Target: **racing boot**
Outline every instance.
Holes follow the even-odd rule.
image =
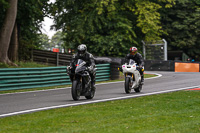
[[[143,86],[144,82],[144,75],[142,75],[141,78],[141,83]]]

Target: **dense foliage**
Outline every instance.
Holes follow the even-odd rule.
[[[20,60],[26,59],[29,52],[28,49],[33,48],[45,48],[54,46],[61,43],[60,47],[76,49],[77,45],[83,43],[87,44],[89,51],[95,55],[104,56],[124,56],[130,47],[134,45],[138,47],[140,52],[142,52],[142,40],[150,41],[164,38],[168,41],[168,50],[182,50],[190,56],[199,60],[200,50],[200,38],[199,40],[200,32],[200,0],[89,0],[70,0],[64,1],[56,0],[56,2],[51,4],[46,0],[33,0],[29,1],[23,0],[19,0],[18,5],[17,19],[19,43],[19,50]],[[52,14],[55,21],[54,28],[63,31],[63,33],[56,34],[49,44],[49,41],[46,35],[41,35],[40,31],[44,17]],[[0,25],[2,25],[5,15],[6,10],[9,6],[6,0],[0,0]],[[61,40],[64,34],[64,41]],[[41,45],[45,45],[45,47],[41,47]]]
[[[40,47],[38,42],[40,29],[42,26],[42,21],[43,21],[45,16],[47,16],[48,12],[49,5],[47,0],[33,0],[29,1],[25,0],[18,0],[18,6],[17,17],[16,21],[18,29],[19,49],[19,56],[20,60],[27,59],[29,55],[29,49],[32,48],[38,48]],[[6,10],[9,6],[8,2],[5,0],[0,0],[0,10],[1,8],[0,17],[0,26],[4,25],[3,24],[3,20],[5,19]]]
[[[165,37],[169,44],[169,50],[182,50],[189,55],[197,60],[200,60],[200,38],[199,40],[200,34],[200,1],[198,0],[177,0],[175,6],[174,6],[170,9],[166,9],[161,11],[162,19],[162,24],[164,29],[168,34],[162,37]]]
[[[19,44],[20,42],[19,51],[19,56],[21,57],[20,60],[25,59],[27,59],[29,53],[29,49],[33,48],[37,48],[41,47],[39,41],[40,34],[39,33],[42,26],[42,21],[43,21],[45,16],[47,16],[48,12],[48,1],[46,0],[33,0],[29,1],[25,0],[19,0],[18,7],[18,11],[17,22],[19,30]]]
[[[162,6],[155,2],[151,2],[150,0],[100,0],[102,1],[95,0],[91,0],[89,3],[88,0],[75,0],[61,1],[57,0],[52,9],[52,15],[54,16],[56,29],[62,29],[65,34],[65,42],[68,48],[76,48],[79,44],[83,43],[87,44],[90,51],[91,52],[101,56],[123,56],[131,46],[135,45],[141,48],[141,40],[148,40],[159,39],[159,36],[163,33],[162,28],[160,24],[160,15],[158,11]],[[169,6],[169,3],[174,2],[171,0],[159,0],[168,4],[164,6]]]
[[[64,45],[63,39],[63,35],[61,31],[56,32],[52,37],[51,40],[51,45],[55,47],[60,49],[61,52],[62,48],[64,48],[64,46],[63,43]]]
[[[38,43],[40,47],[39,48],[39,49],[46,50],[50,50],[51,46],[52,48],[49,37],[45,34],[40,34]]]
[[[5,0],[0,0],[0,11],[1,9],[0,14],[0,26],[4,23],[3,22],[5,15],[6,10],[9,5],[8,4]],[[0,28],[1,28],[2,27],[0,27]]]

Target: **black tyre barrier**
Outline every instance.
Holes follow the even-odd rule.
[[[162,61],[150,60],[145,60],[144,70],[151,71],[174,71],[174,65],[175,65],[174,61],[169,61],[171,60],[166,61]]]
[[[120,73],[118,69],[119,66],[120,68],[121,64],[113,62],[110,64],[110,75],[111,75],[110,79],[113,80],[119,79],[120,75]]]

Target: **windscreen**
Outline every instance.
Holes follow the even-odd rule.
[[[136,62],[134,60],[130,59],[129,61],[129,65],[132,65]]]
[[[81,59],[78,59],[76,65],[75,73],[77,73],[81,71],[84,71],[86,68],[85,64],[86,66],[86,62]]]

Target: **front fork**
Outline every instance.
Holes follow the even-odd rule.
[[[127,77],[131,78],[132,83],[135,79],[134,74],[129,73],[125,73],[125,79]]]
[[[78,81],[77,89],[81,92],[84,87],[83,85],[82,78],[81,76],[73,74],[74,75],[70,75],[70,78],[71,82],[76,81],[74,80]]]
[[[136,84],[135,78],[134,74],[130,73],[126,73],[125,76],[125,78],[130,78],[130,82],[129,86],[132,88],[135,88]]]

